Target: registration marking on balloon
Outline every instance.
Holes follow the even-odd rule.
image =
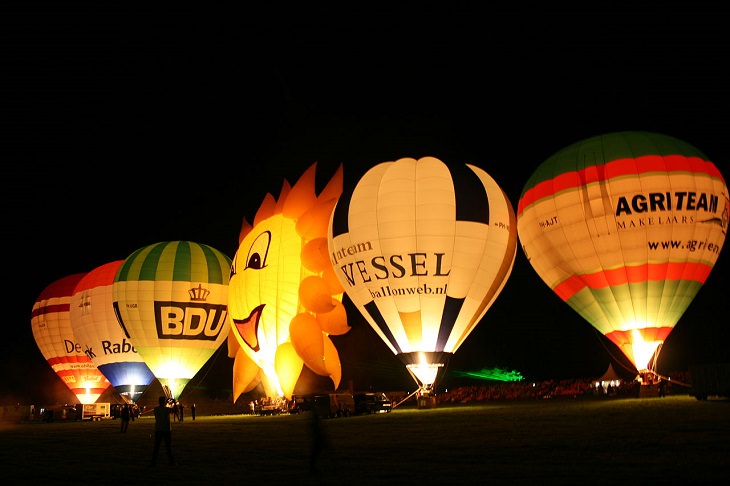
[[[639,371],[653,369],[661,346],[709,275],[722,249],[727,231],[730,203],[727,186],[717,167],[698,149],[685,142],[665,135],[647,132],[619,132],[590,138],[565,148],[542,163],[527,182],[518,204],[517,221],[519,237],[525,254],[536,272],[556,294],[621,349]]]

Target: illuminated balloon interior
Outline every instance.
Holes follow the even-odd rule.
[[[190,381],[223,343],[228,333],[227,306],[230,259],[218,250],[203,244],[186,241],[171,241],[158,243],[141,248],[125,259],[116,274],[112,289],[115,311],[125,336],[132,344],[154,375],[168,392],[171,398],[177,398]]]
[[[116,391],[134,401],[138,399],[155,377],[134,347],[124,334],[122,327],[118,323],[113,304],[112,287],[116,273],[124,261],[118,260],[100,266],[87,273],[77,284],[71,297],[70,314],[71,325],[75,336],[85,353],[110,382]]]
[[[82,404],[93,404],[111,384],[87,355],[86,350],[76,339],[71,324],[70,311],[71,297],[78,282],[85,276],[84,272],[64,277],[52,283],[42,291],[33,306],[31,317],[31,327],[36,342],[41,352],[48,363],[65,384]]]
[[[656,364],[662,345],[708,277],[722,249],[727,229],[730,204],[727,186],[717,167],[698,149],[685,142],[666,135],[648,132],[619,132],[593,137],[566,147],[542,163],[526,183],[519,201],[517,226],[523,250],[534,270],[557,295],[618,347],[639,372],[656,372]]]
[[[233,373],[233,400],[261,384],[267,396],[291,398],[304,366],[316,374],[331,378],[335,390],[339,386],[342,374],[339,354],[329,336],[348,333],[347,316],[341,301],[343,290],[335,276],[327,255],[327,226],[332,209],[342,189],[342,166],[318,196],[315,192],[315,163],[291,187],[285,181],[278,200],[267,194],[256,214],[253,225],[244,220],[239,239],[240,245],[233,259],[229,284],[229,309],[231,324],[228,346],[229,356],[235,358]]]
[[[466,164],[449,166],[432,156],[417,160],[409,158],[378,164],[365,173],[351,193],[342,194],[332,215],[328,244],[332,265],[345,291],[375,332],[400,359],[414,378],[422,395],[430,394],[441,370],[484,316],[504,286],[514,264],[517,238],[514,211],[504,192],[486,172],[475,166]]]

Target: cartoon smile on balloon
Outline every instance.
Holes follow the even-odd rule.
[[[346,334],[350,329],[342,301],[343,289],[335,276],[328,257],[327,228],[332,210],[342,190],[342,166],[319,195],[315,194],[315,163],[292,186],[285,181],[278,200],[269,194],[264,199],[255,216],[253,226],[244,219],[239,238],[239,247],[232,261],[229,289],[228,309],[231,325],[228,340],[228,356],[235,358],[233,373],[233,400],[261,384],[267,396],[291,398],[304,365],[317,375],[330,377],[336,390],[341,378],[341,366],[338,352],[329,336]]]

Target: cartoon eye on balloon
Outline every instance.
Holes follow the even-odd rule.
[[[52,283],[43,290],[34,303],[31,316],[31,325],[34,338],[41,352],[48,363],[64,383],[74,394],[82,405],[95,403],[102,393],[112,385],[85,352],[85,348],[77,341],[71,325],[70,308],[73,293],[77,284],[87,274],[79,273],[66,276]]]
[[[278,201],[268,194],[257,211],[252,227],[245,219],[239,238],[240,245],[232,261],[228,303],[231,325],[228,347],[229,357],[235,358],[233,373],[233,400],[261,384],[267,396],[291,398],[304,366],[319,376],[329,377],[337,390],[342,375],[339,354],[329,335],[343,335],[349,331],[346,313],[341,301],[343,291],[332,270],[327,253],[327,227],[332,209],[342,190],[342,170],[341,166],[320,194],[315,193],[315,163],[290,187],[285,180]]]
[[[142,247],[126,258],[116,273],[112,287],[113,303],[118,320],[124,332],[141,357],[172,398],[178,398],[187,384],[222,345],[228,333],[227,311],[230,258],[218,250],[204,244],[187,241],[168,241]]]
[[[708,277],[722,249],[728,225],[728,189],[718,169],[700,150],[681,140],[662,134],[646,132],[618,132],[593,137],[573,144],[556,153],[540,165],[525,185],[518,206],[518,235],[525,254],[536,272],[557,295],[619,348],[639,372],[656,372],[656,362],[662,345]]]
[[[75,336],[85,353],[110,382],[116,391],[134,401],[141,396],[155,377],[124,333],[118,322],[113,305],[112,287],[117,271],[124,261],[118,260],[100,266],[87,273],[77,284],[71,297],[70,310],[70,322]]]
[[[331,218],[328,246],[333,267],[346,293],[372,328],[405,365],[417,384],[420,395],[430,395],[440,371],[484,316],[501,291],[511,272],[516,254],[517,237],[514,211],[505,193],[485,171],[473,165],[447,165],[433,156],[419,159],[405,158],[376,165],[364,174],[353,190],[341,196]]]

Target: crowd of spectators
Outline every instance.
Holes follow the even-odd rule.
[[[486,401],[515,400],[595,397],[626,397],[639,396],[641,382],[638,380],[603,383],[595,379],[587,378],[575,379],[551,380],[530,382],[526,381],[514,382],[492,382],[476,385],[455,387],[437,395],[437,402],[442,403],[464,403]],[[684,384],[689,382],[689,377],[684,373],[673,373],[675,382]],[[665,376],[664,381],[666,393],[671,393],[672,380]]]

